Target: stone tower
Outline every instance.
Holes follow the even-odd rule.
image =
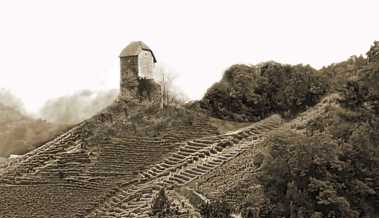
[[[161,90],[160,85],[155,82],[153,78],[153,69],[156,62],[156,59],[151,49],[144,43],[140,41],[132,42],[125,48],[124,48],[119,57],[120,57],[121,80],[120,81],[120,98],[129,102],[157,104],[161,102]]]

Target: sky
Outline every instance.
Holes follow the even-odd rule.
[[[291,64],[308,64],[317,68],[347,59],[352,55],[365,54],[374,40],[379,40],[378,13],[379,4],[378,0],[318,0],[314,1],[306,0],[233,0],[227,1],[179,0],[101,0],[0,0],[0,88],[7,88],[24,101],[25,106],[31,111],[36,111],[50,98],[71,94],[83,89],[100,90],[119,88],[119,52],[132,41],[144,41],[154,52],[158,62],[177,75],[176,84],[192,99],[200,99],[209,87],[221,78],[224,71],[233,64],[255,64],[270,60]]]

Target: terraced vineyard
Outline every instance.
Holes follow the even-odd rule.
[[[119,137],[115,135],[94,141],[89,140],[89,132],[93,127],[93,123],[97,122],[95,117],[80,124],[58,137],[35,150],[5,164],[0,176],[0,193],[2,197],[0,201],[0,210],[5,217],[72,217],[83,217],[101,202],[120,184],[128,183],[132,184],[139,172],[143,171],[152,166],[179,149],[181,142],[206,136],[217,135],[219,131],[214,127],[209,125],[206,119],[195,119],[191,124],[162,129],[160,137],[141,137],[137,136]],[[97,128],[107,127],[100,123]]]
[[[132,135],[125,137],[114,135],[91,141],[88,136],[92,120],[81,123],[62,135],[33,151],[5,164],[9,166],[2,170],[0,178],[0,208],[4,217],[103,217],[151,217],[153,213],[153,203],[163,189],[182,217],[199,217],[198,205],[193,198],[203,201],[223,199],[232,205],[244,197],[244,192],[253,193],[257,196],[261,195],[260,187],[253,187],[254,174],[260,166],[255,164],[257,147],[276,129],[294,129],[300,131],[309,118],[325,112],[327,107],[338,99],[338,95],[330,95],[312,109],[301,114],[290,122],[284,122],[279,115],[274,115],[261,121],[233,132],[219,134],[216,128],[210,125],[208,120],[197,118],[189,124],[164,129],[159,137],[143,137]]]
[[[283,122],[279,116],[275,115],[271,117],[238,131],[219,136],[212,136],[183,142],[177,151],[159,163],[154,165],[148,169],[141,172],[135,180],[122,183],[115,189],[110,192],[101,204],[94,208],[86,217],[150,217],[152,202],[154,198],[161,189],[171,190],[169,195],[175,195],[173,192],[174,189],[185,185],[208,173],[241,154],[247,149],[263,139],[266,133],[280,125]]]

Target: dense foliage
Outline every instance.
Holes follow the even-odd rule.
[[[379,65],[375,63],[367,66],[360,70],[362,72],[362,76],[356,80],[348,81],[345,85],[342,91],[344,98],[343,105],[355,111],[357,110],[363,112],[379,115]]]
[[[202,205],[200,209],[200,213],[203,218],[231,218],[232,209],[231,208],[228,204],[222,201],[211,201],[213,202],[208,202]]]
[[[216,117],[228,120],[245,121],[256,121],[264,118],[274,113],[280,113],[286,116],[292,116],[312,105],[316,104],[319,100],[327,91],[327,83],[314,69],[309,66],[298,65],[294,66],[287,65],[283,65],[273,62],[268,62],[256,66],[238,65],[233,66],[226,71],[221,81],[212,86],[207,92],[200,103],[201,107],[207,110],[212,115]]]
[[[259,117],[253,113],[259,111],[265,117],[268,113],[276,112],[293,114],[305,109],[307,105],[313,105],[323,93],[338,93],[339,99],[337,104],[327,104],[325,112],[313,117],[304,125],[305,134],[299,133],[290,128],[281,130],[271,134],[262,146],[262,153],[265,157],[257,176],[264,195],[264,205],[254,206],[254,202],[261,199],[248,198],[239,203],[243,218],[263,217],[272,218],[280,217],[293,218],[364,218],[379,217],[379,58],[379,43],[375,43],[368,53],[368,59],[354,56],[346,61],[326,67],[317,72],[305,70],[305,72],[312,72],[308,82],[292,83],[307,74],[300,73],[300,77],[296,72],[303,72],[306,67],[302,66],[296,70],[284,70],[283,66],[270,63],[268,68],[263,68],[263,72],[267,71],[272,73],[265,74],[257,67],[243,66],[234,66],[226,72],[222,81],[211,88],[203,100],[202,105],[215,116],[239,120],[245,120],[233,115],[240,113],[248,117]],[[252,94],[262,105],[256,103],[251,105],[246,102],[254,102],[244,99]],[[290,75],[294,74],[298,76],[281,76],[273,72],[283,72]],[[308,101],[310,92],[313,97],[314,101]],[[229,108],[222,102],[230,102]],[[265,96],[261,100],[256,96]],[[314,93],[313,86],[318,87]],[[234,106],[240,110],[233,111]],[[241,101],[233,99],[237,96]],[[268,94],[259,90],[266,90]]]
[[[340,144],[325,135],[318,135],[307,137],[296,134],[282,134],[271,137],[269,163],[264,167],[260,178],[265,191],[267,204],[264,210],[265,217],[366,217],[376,217],[379,213],[377,206],[379,202],[378,187],[378,174],[379,160],[377,154],[368,155],[366,150],[359,146],[346,143]]]
[[[323,68],[319,70],[320,74],[328,83],[329,88],[329,92],[339,92],[347,82],[358,78],[361,73],[360,69],[367,64],[367,60],[362,56],[351,56],[348,60],[337,63],[332,64]]]
[[[379,66],[375,63],[371,63],[359,68],[358,77],[346,81],[340,88],[340,93],[342,97],[340,101],[341,107],[329,106],[327,113],[311,121],[306,127],[306,136],[284,131],[272,136],[268,144],[269,150],[269,156],[260,178],[265,190],[267,201],[265,212],[266,217],[356,217],[379,217],[379,211],[379,95]]]

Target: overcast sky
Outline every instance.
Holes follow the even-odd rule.
[[[119,53],[130,41],[143,40],[154,52],[158,60],[179,76],[176,82],[191,99],[200,99],[208,87],[219,79],[226,68],[233,64],[240,63],[255,64],[264,61],[273,60],[284,63],[295,64],[299,63],[310,64],[316,68],[346,59],[354,54],[365,54],[374,40],[379,40],[379,4],[377,0],[342,1],[320,0],[310,1],[302,0],[286,1],[282,0],[242,1],[233,0],[227,1],[213,1],[197,0],[181,1],[105,0],[101,1],[91,0],[32,0],[0,0],[0,88],[7,88],[22,99],[29,109],[35,111],[49,98],[73,93],[82,89],[101,89],[118,88],[119,80]]]

